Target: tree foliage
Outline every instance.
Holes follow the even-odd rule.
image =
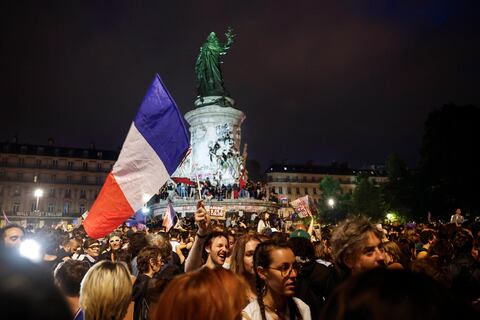
[[[321,196],[318,205],[319,212],[321,221],[328,223],[334,223],[346,217],[346,216],[351,210],[351,198],[350,194],[342,194],[342,189],[341,189],[339,180],[335,179],[331,176],[327,175],[322,180],[320,183]],[[333,207],[328,204],[329,199],[333,199],[335,203]]]
[[[480,136],[478,128],[480,121],[480,108],[471,105],[461,106],[450,104],[430,113],[425,124],[425,130],[421,150],[421,159],[419,167],[420,173],[418,188],[418,193],[422,196],[421,203],[423,212],[430,211],[435,215],[447,212],[448,215],[456,207],[460,207],[467,211],[480,212],[480,202],[478,202],[480,171],[478,167]]]
[[[369,176],[365,174],[360,174],[362,175],[357,176],[357,184],[355,189],[353,193],[352,201],[352,205],[353,213],[367,216],[371,217],[375,219],[383,219],[383,211],[381,198],[380,189],[373,184],[369,179]]]
[[[396,154],[390,154],[386,162],[386,167],[388,180],[385,184],[381,186],[380,192],[381,190],[382,207],[385,212],[396,212],[402,216],[411,217],[412,212],[413,194],[413,182],[412,177],[404,161]]]

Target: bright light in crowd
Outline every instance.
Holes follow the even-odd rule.
[[[34,192],[34,196],[38,198],[38,197],[42,197],[43,195],[43,190],[41,189],[36,189]]]
[[[331,207],[333,208],[335,204],[335,200],[333,198],[329,198],[327,201],[327,204]]]
[[[150,211],[151,210],[147,207],[145,206],[143,207],[142,208],[142,213],[149,213]]]
[[[398,221],[398,216],[395,212],[391,212],[386,214],[386,218],[389,223],[392,223]]]
[[[41,261],[42,257],[41,256],[41,248],[38,242],[35,241],[31,239],[26,240],[21,243],[19,250],[20,255],[31,260],[35,262],[37,262]]]

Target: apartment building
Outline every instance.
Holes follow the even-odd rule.
[[[271,191],[273,190],[283,199],[289,202],[303,196],[308,195],[317,203],[321,196],[321,191],[319,187],[321,180],[326,176],[330,176],[334,179],[338,180],[342,193],[352,193],[356,185],[356,176],[361,173],[368,174],[371,181],[376,184],[380,184],[387,181],[387,177],[383,173],[376,170],[358,169],[354,169],[338,166],[295,165],[290,165],[276,164],[269,167],[266,172],[268,189]]]
[[[118,152],[96,149],[92,146],[88,148],[80,148],[58,147],[50,140],[48,145],[34,145],[15,143],[0,143],[0,207],[11,222],[19,223],[25,226],[30,225],[41,226],[45,224],[55,224],[61,221],[72,221],[88,210],[96,198],[106,178],[118,156]],[[5,224],[5,219],[1,219],[1,224]]]

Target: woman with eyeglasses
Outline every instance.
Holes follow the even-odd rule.
[[[257,298],[253,301],[243,310],[242,315],[243,319],[252,320],[302,319],[307,320],[311,319],[310,309],[304,302],[299,299],[294,297],[295,282],[300,266],[296,261],[294,253],[286,243],[270,241],[266,241],[257,245],[254,255],[254,268],[256,279],[256,284]]]

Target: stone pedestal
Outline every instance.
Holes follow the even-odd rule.
[[[241,169],[242,159],[240,152],[241,136],[241,125],[245,118],[245,114],[241,111],[232,107],[226,107],[225,105],[234,105],[233,99],[226,97],[220,97],[212,96],[198,99],[194,102],[197,108],[185,114],[185,118],[190,126],[192,152],[182,166],[175,172],[174,176],[181,177],[188,177],[196,180],[197,177],[201,180],[209,179],[213,185],[222,184],[226,185],[238,183],[239,174]]]

